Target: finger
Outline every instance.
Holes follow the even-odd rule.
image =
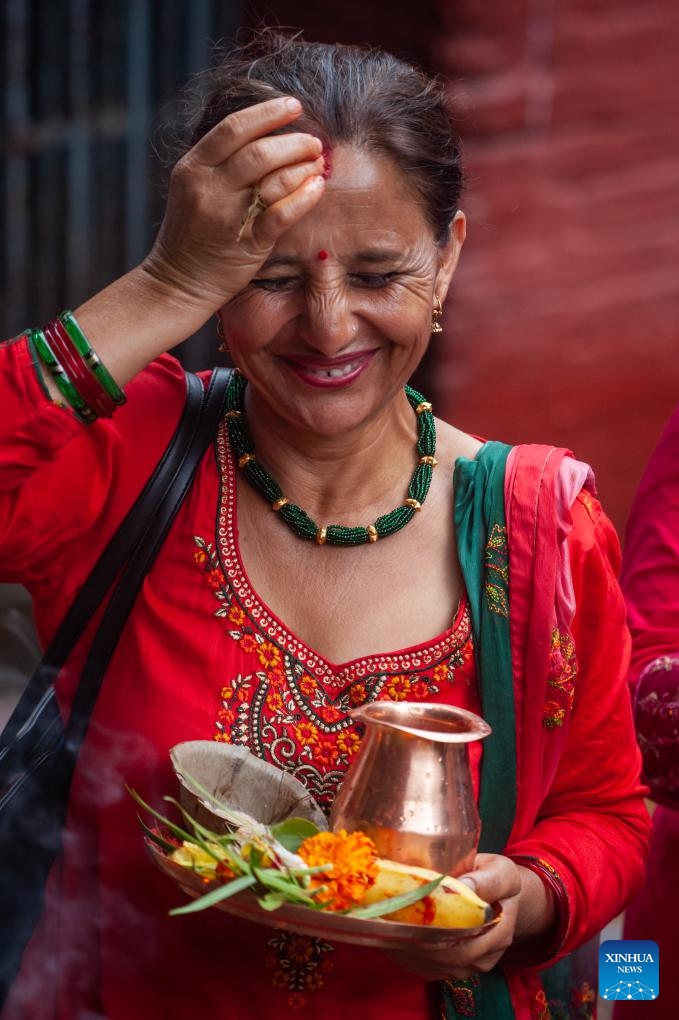
[[[301,163],[275,171],[260,179],[258,187],[261,196],[265,203],[270,206],[286,197],[297,189],[309,178],[316,176],[323,176],[325,169],[325,160],[320,156],[318,159]]]
[[[248,143],[292,122],[299,117],[302,111],[301,103],[292,97],[282,97],[257,104],[227,116],[219,122],[196,143],[186,157],[209,166],[217,166]]]
[[[322,142],[312,135],[299,133],[279,135],[258,139],[241,148],[228,162],[228,179],[235,189],[251,187],[256,183],[261,182],[262,178],[287,166],[315,160],[322,154]]]
[[[479,854],[476,859],[474,871],[459,876],[459,880],[470,886],[480,897],[490,903],[516,896],[521,892],[520,873],[512,861],[499,855],[485,854]]]
[[[291,194],[276,202],[256,217],[251,225],[251,239],[253,247],[259,251],[271,248],[282,235],[318,204],[324,192],[326,180],[320,175],[309,178]]]

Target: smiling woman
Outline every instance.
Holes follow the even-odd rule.
[[[76,309],[1,346],[0,398],[9,409],[2,438],[0,560],[5,578],[30,588],[41,636],[48,640],[159,460],[185,404],[185,373],[167,352],[213,315],[235,363],[218,429],[128,619],[96,704],[72,785],[62,859],[49,878],[46,906],[7,1001],[1,1020],[145,1019],[164,1016],[343,1018],[352,1013],[364,1020],[546,1015],[547,998],[537,969],[573,951],[616,915],[640,880],[648,829],[626,688],[627,638],[615,573],[619,551],[615,534],[594,495],[591,471],[562,450],[481,441],[436,418],[428,401],[408,385],[438,323],[465,237],[460,156],[441,84],[379,50],[315,44],[266,33],[201,76],[188,141],[172,172],[167,208],[155,245],[142,264]],[[327,814],[363,736],[351,709],[379,699],[453,705],[485,716],[493,731],[483,750],[471,748],[472,777],[483,825],[480,852],[466,882],[502,914],[498,923],[478,937],[434,949],[418,939],[397,954],[270,929],[218,913],[168,919],[175,891],[145,858],[127,785],[155,806],[169,787],[168,748],[185,740],[210,739],[242,746],[301,780]],[[60,707],[68,716],[84,655],[79,647],[56,684]]]

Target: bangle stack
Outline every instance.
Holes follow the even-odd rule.
[[[116,408],[127,401],[124,392],[116,383],[95,352],[71,312],[65,311],[41,329],[33,329],[30,334],[30,340],[39,359],[49,371],[66,402],[81,421],[89,425],[101,417],[111,417]]]

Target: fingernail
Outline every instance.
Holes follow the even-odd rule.
[[[286,108],[291,112],[298,112],[301,108],[301,104],[299,100],[292,97],[288,97],[285,101]]]
[[[477,884],[475,878],[472,876],[463,876],[458,880],[465,884],[475,892],[476,892],[477,888]]]

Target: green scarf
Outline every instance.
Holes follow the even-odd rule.
[[[479,851],[502,854],[512,829],[516,805],[516,767],[515,712],[509,622],[508,550],[504,500],[504,475],[510,447],[494,441],[484,444],[475,460],[458,459],[454,474],[455,514],[458,554],[470,607],[483,718],[492,726],[492,733],[484,742],[480,776],[479,809],[482,825]],[[507,984],[501,970],[497,969],[466,981],[442,982],[442,1016],[449,1020],[473,1016],[485,1020],[510,1020],[514,1014]]]

